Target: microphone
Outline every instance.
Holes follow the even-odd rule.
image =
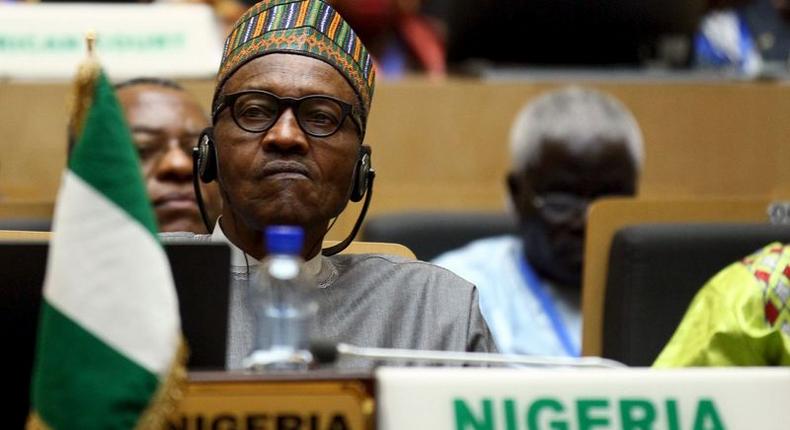
[[[335,362],[342,356],[361,358],[372,360],[400,362],[411,362],[420,361],[441,364],[483,364],[514,365],[536,367],[610,368],[626,368],[626,365],[614,360],[598,357],[571,357],[531,356],[516,354],[507,354],[472,352],[441,351],[383,348],[362,347],[344,343],[335,343],[324,341],[311,342],[310,351],[318,364],[330,364]]]
[[[375,171],[371,168],[369,171],[368,186],[363,205],[350,234],[342,241],[328,248],[322,249],[322,255],[327,256],[331,256],[340,252],[350,245],[350,244],[356,236],[361,227],[365,217],[372,197],[373,189],[373,185],[375,177]]]

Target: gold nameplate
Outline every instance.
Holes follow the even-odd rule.
[[[373,406],[372,380],[368,377],[344,377],[327,373],[316,373],[281,375],[254,375],[219,372],[197,372],[190,374],[190,379],[177,413],[171,419],[169,429],[176,430],[312,430],[373,429]]]

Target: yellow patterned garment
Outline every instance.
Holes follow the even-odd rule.
[[[674,335],[654,363],[654,367],[713,366],[762,366],[775,365],[790,366],[790,245],[772,243],[754,254],[725,268],[709,281],[696,295]]]

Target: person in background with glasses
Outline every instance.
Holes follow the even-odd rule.
[[[521,236],[506,236],[482,239],[437,257],[433,262],[453,271],[476,285],[480,292],[481,309],[501,352],[554,356],[580,356],[581,321],[580,306],[586,212],[591,201],[604,196],[630,196],[635,195],[643,156],[643,139],[636,120],[624,105],[609,95],[590,89],[571,87],[549,92],[528,103],[518,115],[511,129],[510,146],[512,166],[506,178],[512,205],[519,222]]]
[[[115,84],[116,93],[132,134],[133,143],[137,148],[146,189],[156,214],[160,233],[185,231],[197,233],[206,233],[207,229],[199,211],[193,186],[192,148],[196,145],[199,134],[210,123],[206,113],[193,96],[176,82],[165,78],[139,77]],[[221,201],[216,184],[204,184],[201,188],[208,218],[212,224],[219,214]],[[69,143],[69,154],[75,142],[70,132]]]
[[[248,295],[255,271],[266,254],[263,234],[269,225],[292,225],[302,227],[305,241],[301,252],[307,273],[320,290],[316,297],[319,307],[311,338],[350,343],[360,346],[458,351],[495,351],[491,336],[479,310],[477,292],[474,286],[448,271],[429,264],[393,256],[362,254],[338,254],[356,234],[354,230],[338,246],[322,249],[322,244],[333,219],[340,215],[350,201],[364,201],[355,230],[359,227],[372,192],[371,148],[363,143],[373,94],[376,74],[372,58],[355,32],[329,3],[321,0],[263,0],[240,17],[228,37],[218,73],[212,111],[212,128],[205,130],[199,141],[197,169],[201,182],[217,182],[223,202],[222,212],[211,235],[195,235],[192,239],[227,243],[231,249],[232,276],[227,364],[230,369],[242,368],[242,361],[253,349],[254,315]],[[340,364],[349,367],[371,364],[347,361]]]

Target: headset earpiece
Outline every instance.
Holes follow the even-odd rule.
[[[363,145],[360,149],[358,158],[352,179],[352,186],[350,200],[354,202],[358,202],[364,199],[360,212],[350,234],[342,241],[328,248],[322,249],[322,255],[327,256],[335,255],[340,252],[348,246],[356,236],[360,229],[367,213],[373,192],[373,185],[375,178],[375,171],[372,167],[371,160],[371,147]]]
[[[196,157],[195,165],[196,169],[195,173],[203,183],[209,183],[216,179],[217,175],[217,163],[216,152],[213,136],[213,127],[208,127],[201,132],[197,145],[193,151],[194,157]]]
[[[193,164],[193,170],[192,181],[196,199],[201,217],[208,233],[212,233],[213,227],[209,220],[207,212],[203,201],[201,187],[199,182],[208,183],[216,179],[217,166],[215,150],[213,139],[213,129],[209,127],[203,130],[199,136],[197,144],[192,150]]]
[[[372,170],[371,157],[371,150],[369,146],[361,145],[359,155],[352,178],[353,184],[350,196],[350,200],[353,202],[358,202],[363,199],[368,190]]]

